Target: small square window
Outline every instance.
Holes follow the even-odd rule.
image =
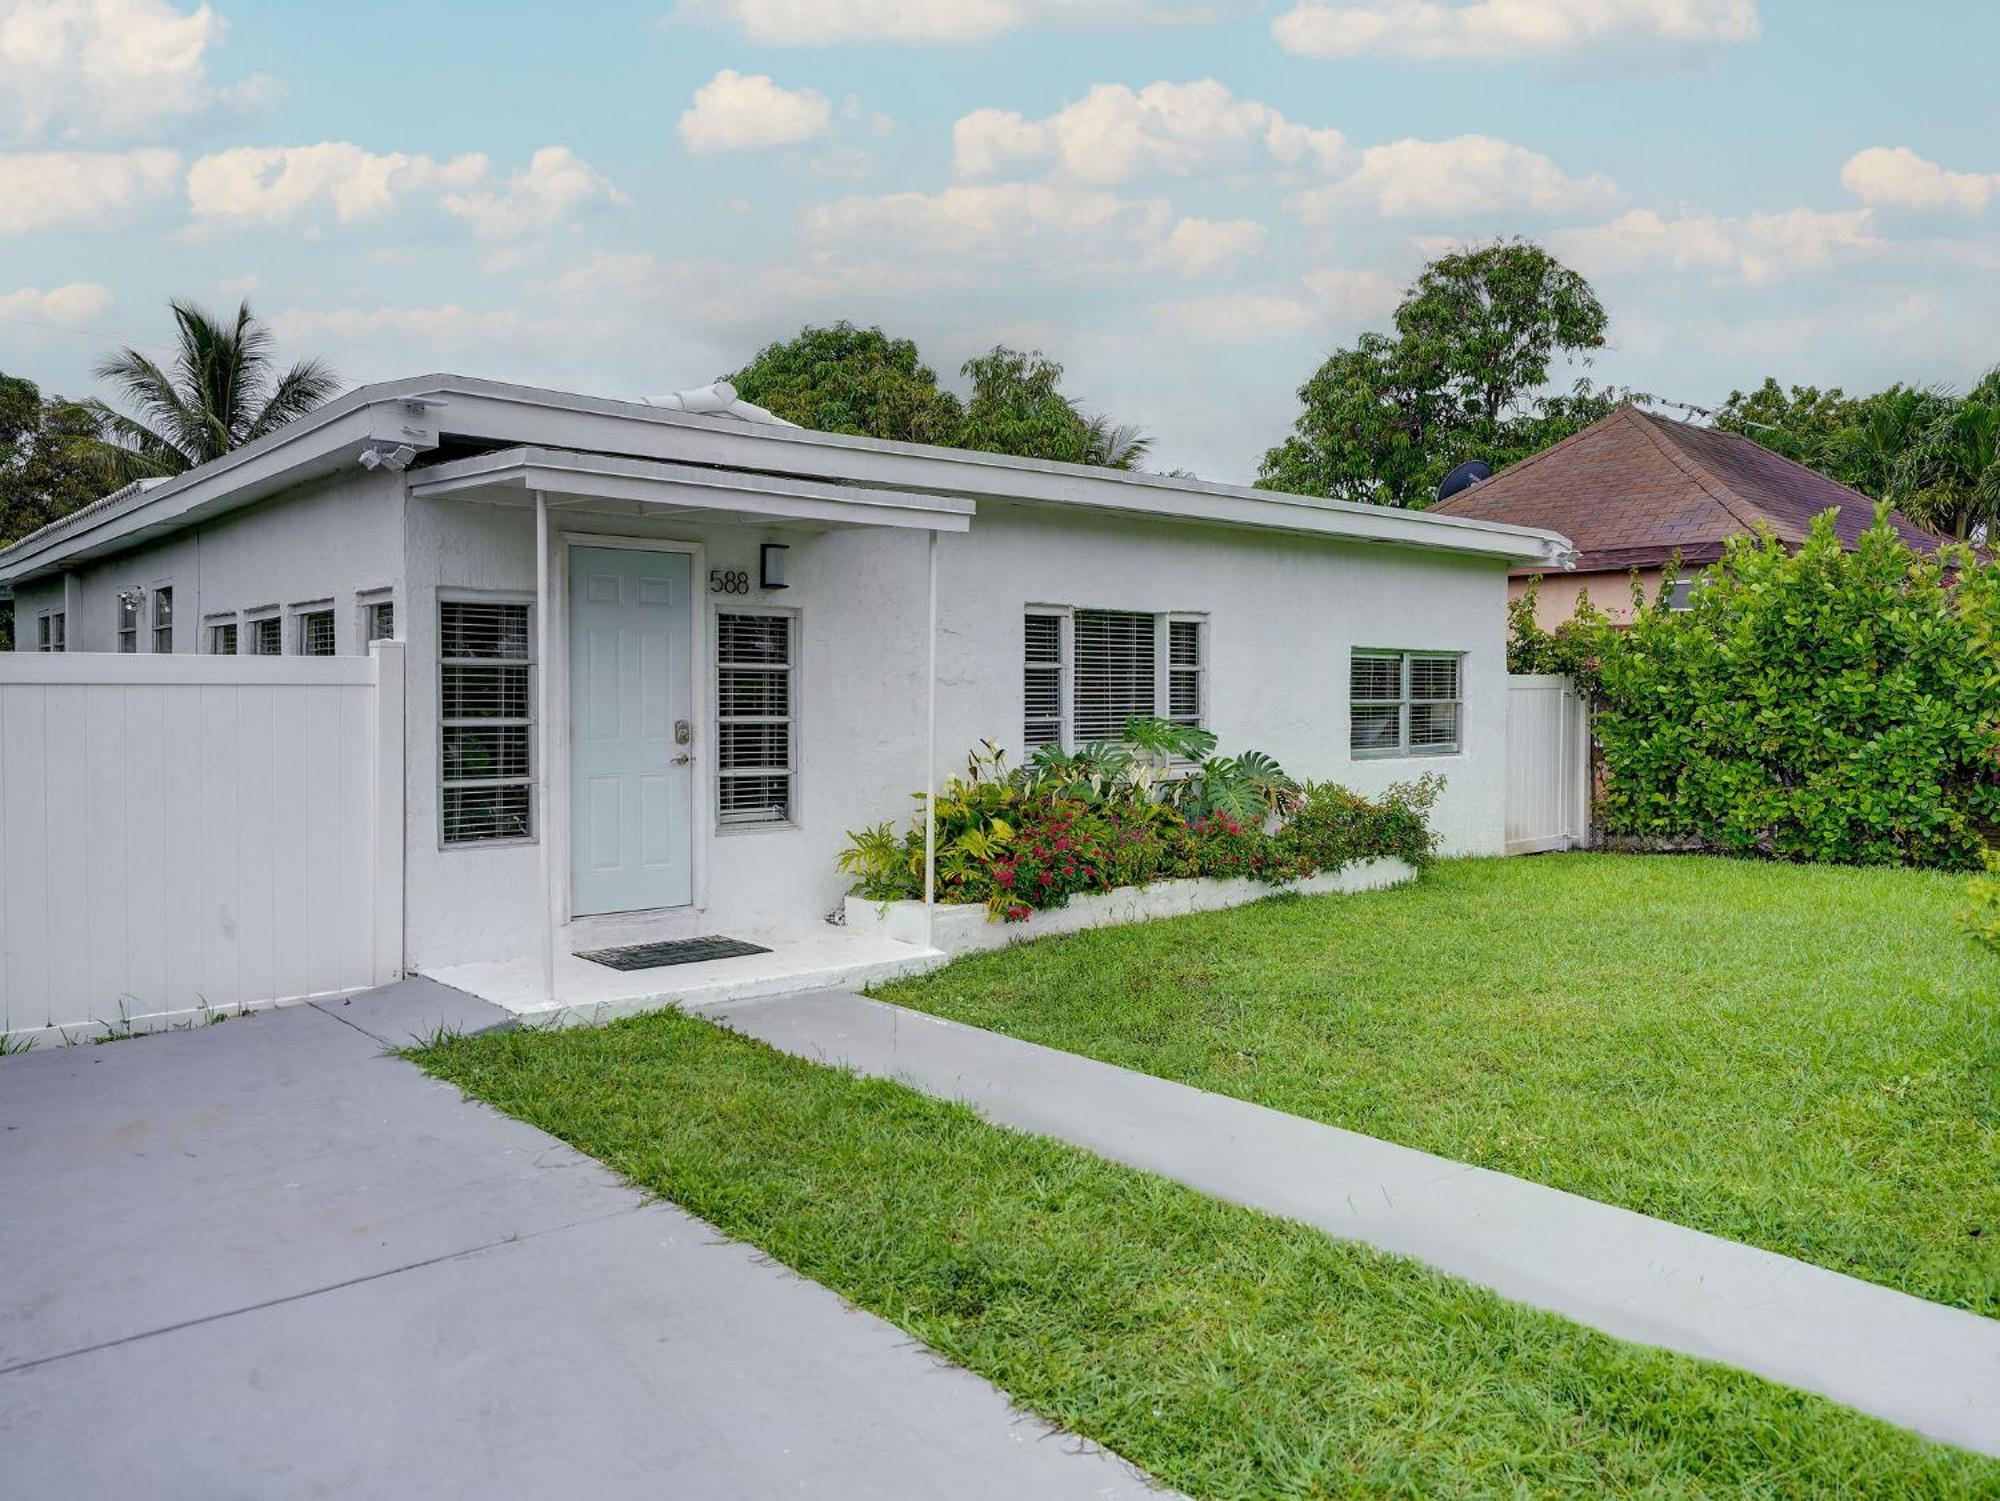
[[[237,623],[232,620],[211,623],[208,629],[208,649],[211,654],[224,655],[238,654],[239,630]]]
[[[335,624],[334,613],[332,609],[320,609],[300,613],[296,617],[296,653],[302,656],[332,656],[336,654]]]
[[[276,615],[258,617],[245,623],[248,634],[249,654],[270,656],[283,655],[282,623]]]
[[[1364,650],[1352,654],[1350,680],[1350,750],[1357,757],[1419,756],[1456,754],[1461,748],[1462,710],[1462,654]]]
[[[66,615],[64,611],[44,611],[37,617],[37,651],[52,653],[66,652]]]
[[[395,619],[393,601],[384,599],[365,602],[363,609],[365,641],[369,644],[384,640],[393,640],[395,636]]]

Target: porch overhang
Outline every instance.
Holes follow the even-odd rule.
[[[519,447],[452,461],[408,474],[409,494],[417,498],[452,498],[531,506],[539,493],[555,508],[624,509],[633,514],[672,514],[693,521],[726,522],[758,521],[820,528],[887,527],[936,532],[968,532],[977,507],[970,499],[846,485],[782,475],[710,468],[705,466],[539,447]]]

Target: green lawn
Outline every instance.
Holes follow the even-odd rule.
[[[2000,1315],[2000,965],[1954,929],[1964,883],[1948,876],[1689,858],[1577,856],[1441,862],[1413,886],[1361,896],[1274,899],[1245,909],[1042,941],[881,989],[886,999],[1550,1184],[1990,1315]]]
[[[588,1031],[503,1033],[443,1043],[412,1055],[431,1072],[571,1143],[989,1377],[1026,1407],[1116,1449],[1166,1482],[1199,1496],[1651,1494],[1972,1496],[2000,1492],[2000,1467],[1757,1378],[1607,1338],[1404,1261],[1220,1202],[1061,1144],[993,1128],[960,1107],[791,1058],[687,1016],[663,1012]]]

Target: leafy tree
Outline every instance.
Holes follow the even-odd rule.
[[[793,340],[767,345],[751,362],[727,378],[742,397],[785,419],[816,430],[914,442],[949,443],[955,438],[964,417],[958,398],[938,387],[936,373],[922,362],[914,341],[889,337],[879,328],[859,329],[844,320],[829,327],[807,327]]]
[[[104,467],[94,415],[86,405],[56,397],[44,397],[32,381],[0,374],[0,547],[17,540],[103,494],[116,483]]]
[[[243,301],[232,320],[215,320],[189,302],[173,301],[178,347],[169,369],[163,369],[150,357],[130,347],[100,364],[94,374],[119,386],[138,410],[133,417],[100,402],[89,403],[109,444],[109,460],[123,479],[178,473],[233,451],[319,406],[338,390],[338,379],[324,362],[309,358],[275,374],[271,355],[272,335]]]
[[[1898,507],[1913,519],[1940,534],[1962,541],[1972,537],[1991,538],[2000,519],[2000,369],[1994,370],[1962,400],[1955,402],[1928,424],[1904,452],[1896,466],[1893,494]]]
[[[972,383],[967,400],[938,387],[936,373],[922,362],[915,343],[841,321],[829,327],[806,327],[795,339],[767,346],[745,367],[728,377],[741,396],[787,419],[814,429],[1127,469],[1141,462],[1150,444],[1135,427],[1086,413],[1059,388],[1064,367],[1040,354],[1000,347],[965,363],[960,373]]]
[[[1265,454],[1258,483],[1267,488],[1418,509],[1431,504],[1439,481],[1458,463],[1477,456],[1499,466],[1526,456],[1606,415],[1629,394],[1579,381],[1565,394],[1545,391],[1558,357],[1585,360],[1604,343],[1607,315],[1586,280],[1536,244],[1512,239],[1456,252],[1429,263],[1395,310],[1393,334],[1366,332],[1351,348],[1335,350],[1297,393],[1303,409],[1291,437]]]
[[[1714,416],[1714,426],[1746,436],[1803,465],[1824,469],[1837,438],[1857,421],[1857,405],[1838,388],[1822,389],[1812,386],[1782,386],[1775,378],[1767,377],[1761,386],[1749,392],[1733,390]]]

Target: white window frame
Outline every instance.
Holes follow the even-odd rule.
[[[36,618],[36,651],[40,653],[66,654],[66,609],[51,608],[38,611]]]
[[[795,830],[800,826],[801,754],[800,750],[802,646],[801,612],[796,608],[731,603],[714,605],[709,612],[709,721],[715,747],[709,804],[711,827],[717,835],[731,838],[773,831]],[[782,716],[723,715],[720,683],[725,666],[721,653],[721,623],[724,616],[749,616],[783,619],[787,624],[787,657],[788,713]],[[782,768],[723,768],[721,750],[726,725],[734,723],[784,723],[789,727],[787,765]],[[722,811],[722,784],[726,778],[780,775],[788,779],[785,819],[728,821]],[[767,671],[770,664],[748,664]]]
[[[1025,673],[1027,669],[1025,621],[1027,617],[1052,617],[1060,620],[1060,722],[1058,739],[1039,743],[1052,744],[1065,751],[1075,751],[1081,743],[1076,732],[1077,635],[1074,618],[1080,613],[1103,612],[1152,616],[1154,628],[1154,670],[1153,713],[1156,718],[1171,719],[1171,687],[1175,671],[1198,673],[1199,711],[1194,727],[1210,729],[1209,671],[1212,648],[1212,622],[1208,611],[1145,611],[1111,606],[1030,604],[1024,606],[1021,652],[1023,699],[1020,727],[1026,755],[1038,747],[1026,743]],[[1172,626],[1176,622],[1193,624],[1198,630],[1199,667],[1176,669],[1171,662]]]
[[[239,632],[239,653],[249,655],[282,656],[285,651],[285,638],[284,623],[279,611],[274,606],[244,613]],[[261,652],[255,649],[256,638],[268,623],[276,626],[277,651],[273,652]]]
[[[435,772],[438,795],[436,829],[439,852],[474,850],[533,845],[542,837],[536,788],[538,725],[535,715],[538,699],[537,627],[533,595],[440,591],[435,600],[437,639],[437,742]],[[447,658],[444,653],[443,613],[449,605],[513,606],[525,611],[524,656],[519,658]],[[524,785],[528,788],[527,833],[447,840],[444,813],[446,791],[450,788]],[[444,673],[450,667],[527,667],[525,717],[445,718]],[[526,727],[527,771],[524,776],[500,778],[448,778],[445,773],[445,730],[459,728]]]
[[[397,626],[397,611],[393,591],[388,588],[363,592],[357,596],[357,638],[364,654],[378,640],[394,640]],[[390,613],[390,632],[385,636],[375,634],[376,612],[386,608]]]
[[[175,621],[176,592],[173,582],[169,580],[156,583],[152,588],[149,609],[149,650],[155,654],[172,654],[175,649]],[[163,601],[167,617],[162,621]]]
[[[1350,729],[1349,756],[1357,760],[1409,759],[1433,759],[1463,754],[1465,738],[1465,653],[1460,651],[1356,646],[1350,652],[1349,692]],[[1394,698],[1353,699],[1352,694],[1352,665],[1357,659],[1398,660],[1398,695]],[[1449,744],[1413,746],[1410,739],[1411,709],[1417,705],[1432,706],[1450,703],[1455,709],[1455,737]],[[1397,707],[1397,743],[1389,747],[1361,747],[1354,745],[1354,710],[1359,707]],[[1453,698],[1415,698],[1412,693],[1412,663],[1419,660],[1449,660],[1457,662],[1457,695]]]
[[[289,611],[288,629],[290,654],[302,657],[311,656],[338,656],[340,651],[338,620],[335,604],[331,599],[293,605]],[[325,653],[307,652],[308,622],[324,617],[332,638],[332,650]]]
[[[117,654],[137,654],[139,647],[139,636],[142,599],[130,595],[127,590],[120,590],[114,598],[116,612],[115,621],[114,644]]]
[[[242,631],[238,616],[233,612],[205,616],[202,622],[202,650],[208,655],[240,655],[242,643]],[[218,633],[226,628],[232,632],[232,644],[227,653],[219,650],[217,644]]]

